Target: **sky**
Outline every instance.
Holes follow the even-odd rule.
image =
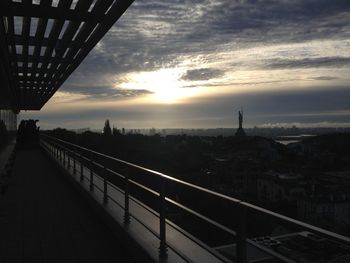
[[[350,0],[136,0],[121,18],[102,39],[79,67],[61,87],[40,112],[21,112],[21,118],[38,118],[42,129],[61,127],[70,129],[83,128],[102,129],[106,118],[117,128],[209,128],[238,126],[238,110],[244,109],[244,127],[258,126],[263,127],[296,125],[300,127],[350,127]]]

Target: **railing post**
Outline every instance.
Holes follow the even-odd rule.
[[[107,185],[108,187],[107,180],[107,170],[105,166],[103,169],[103,181],[104,185],[103,198],[103,203],[106,204],[108,203],[108,192],[107,188],[108,190]]]
[[[92,169],[93,163],[92,159],[90,157],[90,184],[89,188],[91,192],[92,191],[94,190],[94,185],[93,181],[94,177],[93,178],[93,173]]]
[[[60,149],[59,152],[59,157],[61,163],[62,161],[62,149]]]
[[[66,152],[67,151],[63,150],[63,164],[65,167],[66,163]]]
[[[84,180],[84,175],[83,171],[84,169],[83,162],[83,158],[81,155],[80,164],[80,181],[83,182]]]
[[[67,159],[68,167],[67,165],[68,168],[68,172],[70,169],[70,154],[68,149],[67,154]]]
[[[165,189],[165,182],[164,178],[160,175],[160,186],[159,199],[160,209],[159,213],[160,221],[160,241],[159,254],[160,258],[162,258],[167,257],[167,253],[166,236],[166,217],[165,213],[166,211],[165,194],[166,196]]]
[[[238,204],[238,227],[236,233],[237,235],[236,240],[237,238],[236,245],[236,252],[237,262],[242,263],[246,263],[247,261],[247,249],[246,244],[247,246],[246,240],[247,236],[246,235],[246,207],[241,204]]]
[[[76,172],[76,154],[77,153],[73,152],[73,173],[75,176]]]
[[[124,224],[129,224],[130,222],[129,204],[129,176],[127,175],[125,175],[125,183],[124,200]]]

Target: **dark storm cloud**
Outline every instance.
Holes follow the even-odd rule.
[[[271,69],[283,69],[304,68],[308,68],[331,67],[340,67],[349,66],[350,64],[350,57],[321,57],[317,58],[307,58],[296,60],[292,60],[286,59],[288,60],[280,59],[270,60],[270,61],[266,63],[266,66]]]
[[[209,80],[211,79],[220,77],[224,75],[224,71],[217,69],[206,68],[202,68],[200,69],[188,70],[182,77],[183,80],[189,80],[193,81],[200,80]]]

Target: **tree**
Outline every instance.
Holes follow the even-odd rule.
[[[118,128],[113,127],[112,132],[113,135],[115,136],[120,134],[120,130],[116,129]]]
[[[149,132],[150,136],[154,136],[156,133],[156,129],[153,127],[152,127]]]
[[[103,130],[103,134],[106,136],[111,136],[112,134],[112,132],[109,120],[107,119],[105,122],[105,124]]]

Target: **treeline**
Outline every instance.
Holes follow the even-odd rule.
[[[106,154],[121,159],[180,178],[186,178],[186,180],[198,181],[205,171],[210,168],[215,160],[215,156],[228,155],[236,156],[236,153],[240,154],[248,155],[253,158],[259,159],[261,158],[265,165],[274,165],[266,160],[265,156],[265,147],[261,148],[261,144],[266,145],[270,145],[279,152],[287,150],[285,146],[275,143],[269,139],[258,137],[254,137],[238,138],[234,136],[229,137],[217,136],[201,136],[175,135],[160,136],[159,134],[149,135],[127,132],[123,129],[120,130],[111,128],[108,119],[103,129],[103,133],[88,131],[79,134],[73,131],[59,128],[46,132],[50,135]]]
[[[105,129],[109,126],[106,122],[104,133],[100,133],[88,131],[79,134],[75,132],[60,128],[49,131],[45,131],[47,134],[63,140],[71,142],[96,151],[140,165],[175,176],[190,179],[188,176],[198,173],[208,165],[210,157],[205,153],[212,150],[215,143],[213,140],[221,140],[214,137],[208,137],[206,141],[197,136],[173,135],[162,137],[158,134],[150,136],[133,133],[124,133]]]

